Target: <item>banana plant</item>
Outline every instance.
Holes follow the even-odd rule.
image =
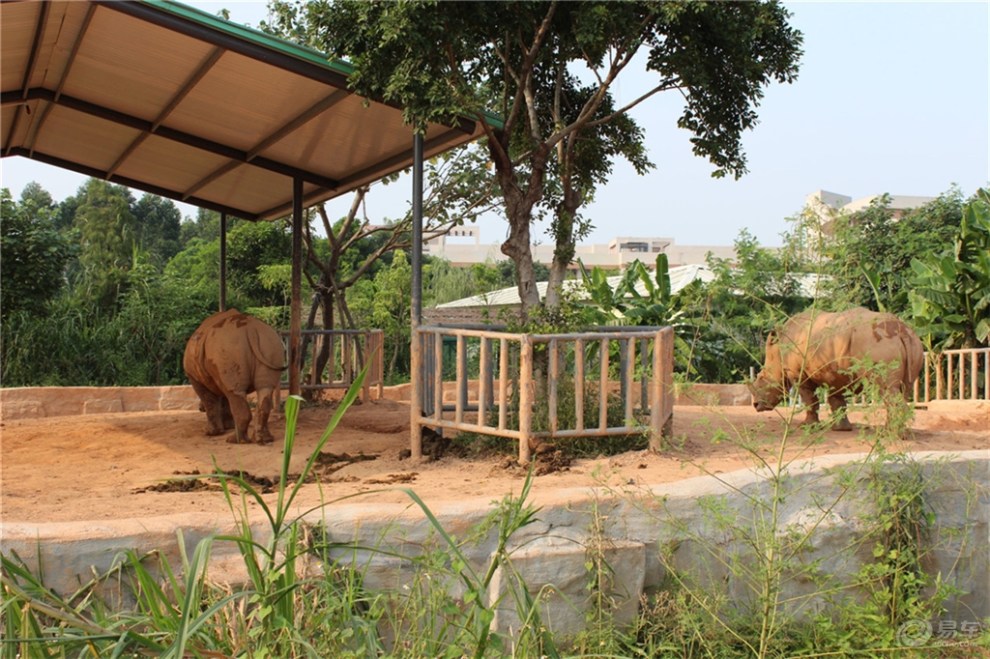
[[[920,333],[926,336],[930,347],[943,349],[961,347],[966,349],[990,344],[990,191],[981,188],[964,208],[958,236],[953,249],[924,260],[913,259],[911,264],[912,272],[909,299],[914,322]]]
[[[656,257],[656,266],[653,273],[640,261],[636,260],[628,266],[613,289],[604,272],[596,266],[589,273],[582,263],[578,261],[584,287],[588,294],[593,315],[601,325],[658,326],[677,325],[682,313],[676,309],[676,302],[671,291],[671,282],[667,255],[662,253]]]

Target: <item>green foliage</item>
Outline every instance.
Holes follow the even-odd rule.
[[[131,268],[138,259],[137,223],[131,210],[132,198],[129,189],[97,179],[90,179],[80,187],[77,197],[78,203],[72,226],[78,232],[79,246],[79,274],[75,283],[76,293],[87,303],[107,312],[115,311],[120,299],[129,288],[128,274]]]
[[[63,288],[63,272],[71,253],[70,243],[58,230],[54,222],[55,207],[50,197],[35,184],[29,184],[24,190],[20,204],[15,204],[6,188],[0,190],[0,278],[0,307],[4,317],[21,310],[37,312]]]
[[[910,287],[909,297],[913,319],[930,346],[941,348],[973,348],[990,344],[990,191],[982,188],[964,207],[954,247],[938,254],[913,258],[911,262]]]
[[[216,308],[213,295],[200,296],[171,280],[153,278],[144,285],[132,288],[121,300],[120,309],[112,315],[89,308],[69,296],[62,296],[47,305],[43,316],[22,311],[3,315],[2,378],[5,386],[140,386],[174,384],[185,381],[181,360],[186,341],[201,321]]]
[[[596,267],[589,273],[580,263],[583,284],[590,297],[592,309],[589,315],[596,324],[605,325],[654,326],[676,325],[681,315],[677,309],[676,300],[672,294],[667,255],[662,253],[657,256],[653,273],[638,259],[632,262],[623,272],[614,290],[610,285],[605,271]]]
[[[709,267],[714,275],[713,282],[689,286],[680,292],[686,323],[693,327],[693,336],[689,338],[691,353],[685,370],[690,378],[702,382],[739,382],[748,378],[750,367],[759,364],[767,333],[784,319],[803,310],[811,302],[802,291],[800,281],[808,267],[794,236],[785,236],[785,247],[780,250],[761,247],[756,239],[744,229],[735,240],[736,259],[733,263],[725,259],[709,258]]]
[[[180,250],[181,214],[177,206],[168,199],[145,193],[131,209],[136,222],[138,244],[142,251],[152,255],[156,266],[160,269]]]
[[[355,317],[363,326],[379,328],[384,330],[386,350],[386,380],[393,381],[401,377],[408,377],[408,361],[410,336],[411,301],[410,297],[412,270],[404,251],[394,251],[390,265],[380,270],[371,281],[361,281],[355,286],[350,301]]]
[[[254,301],[256,306],[279,306],[285,303],[284,290],[280,287],[271,285],[271,278],[265,279],[263,273],[265,267],[282,265],[291,262],[291,238],[288,228],[281,222],[244,222],[229,231],[227,236],[228,280],[230,289],[236,291]]]
[[[499,113],[503,127],[488,134],[487,144],[511,229],[503,249],[517,265],[525,312],[541,304],[534,287],[530,230],[535,215],[551,212],[555,249],[551,281],[558,284],[573,255],[576,241],[591,228],[578,212],[610,174],[613,157],[623,156],[640,172],[651,166],[644,151],[642,131],[623,108],[616,108],[609,89],[642,48],[649,51],[646,70],[657,73],[656,84],[631,106],[659,92],[677,90],[685,97],[685,109],[677,124],[693,134],[694,152],[714,163],[716,176],[746,171],[740,136],[754,125],[763,87],[775,80],[789,83],[796,74],[802,35],[787,24],[788,13],[777,3],[552,3],[530,2],[476,3],[309,3],[304,9],[281,2],[277,27],[355,65],[350,84],[360,93],[398,104],[417,129],[432,121],[450,122],[459,114],[484,119],[489,106]]]
[[[894,213],[889,195],[883,195],[873,200],[868,208],[851,214],[837,217],[831,222],[824,243],[824,268],[823,289],[834,307],[862,306],[903,316],[909,313],[908,292],[911,286],[912,260],[943,252],[951,247],[962,216],[962,196],[959,190],[952,189],[928,204],[909,211]]]

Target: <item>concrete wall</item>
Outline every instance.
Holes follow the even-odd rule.
[[[165,387],[33,387],[0,389],[0,418],[7,420],[25,418],[36,418],[71,415],[178,410],[199,410],[199,400],[190,386],[169,386]]]
[[[0,418],[8,420],[72,415],[179,410],[199,410],[199,400],[190,386],[169,386],[165,387],[33,387],[0,389]],[[745,385],[678,384],[675,391],[675,405],[751,405],[750,395]],[[383,397],[390,400],[409,401],[410,385],[406,384],[383,388]],[[450,390],[445,400],[454,400],[455,383],[446,383],[445,391]],[[469,387],[476,393],[478,383],[472,382]]]
[[[663,588],[670,566],[703,582],[722,584],[737,602],[745,602],[747,586],[711,558],[710,549],[723,558],[737,552],[746,561],[743,541],[712,521],[713,504],[744,530],[756,519],[754,503],[765,497],[769,484],[764,474],[745,470],[621,492],[587,488],[540,494],[537,521],[512,536],[512,564],[534,594],[542,591],[541,606],[551,629],[567,635],[583,628],[587,599],[585,562],[590,547],[599,547],[613,572],[612,588],[621,621],[635,616],[641,593]],[[962,591],[948,603],[944,619],[959,622],[984,620],[990,610],[990,449],[957,453],[915,454],[923,466],[927,505],[938,514],[929,546],[935,547],[926,568]],[[214,533],[236,533],[233,518],[190,514],[153,519],[51,524],[0,523],[0,551],[17,553],[32,565],[44,564],[46,582],[57,591],[69,592],[97,571],[107,570],[125,549],[159,550],[178,566],[178,529],[188,548]],[[790,467],[777,535],[816,529],[797,557],[806,564],[821,560],[821,569],[838,583],[847,583],[863,563],[872,560],[872,543],[856,544],[872,514],[865,473],[857,472],[858,456],[830,456]],[[413,563],[400,557],[419,555],[425,548],[442,546],[422,511],[411,504],[335,504],[304,517],[308,523],[325,525],[329,541],[381,549],[340,551],[341,560],[355,560],[365,568],[364,586],[374,590],[398,589],[409,582]],[[462,539],[491,512],[490,500],[476,499],[445,503],[432,509],[447,533]],[[807,596],[816,590],[807,576],[795,573],[783,586],[793,612],[804,616],[831,605]],[[245,578],[235,546],[220,542],[213,547],[212,578],[233,584]],[[501,597],[510,576],[500,571],[487,598],[498,610],[494,624],[502,632],[518,626],[515,610]],[[475,569],[482,572],[491,560],[496,538],[490,534],[462,549]],[[844,469],[852,485],[843,489],[839,469]],[[456,597],[462,587],[456,582],[449,587]],[[267,538],[264,527],[256,526],[259,539]]]

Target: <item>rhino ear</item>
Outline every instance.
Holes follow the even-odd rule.
[[[779,340],[776,331],[772,330],[768,333],[767,340],[767,345],[776,345]]]

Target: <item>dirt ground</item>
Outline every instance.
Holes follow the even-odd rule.
[[[230,511],[215,481],[185,479],[190,474],[209,474],[216,466],[227,472],[243,472],[262,488],[278,475],[282,457],[284,418],[274,414],[271,429],[277,442],[265,446],[229,444],[221,437],[205,437],[205,415],[199,412],[178,411],[94,415],[3,421],[0,425],[0,476],[0,519],[5,522],[57,522],[151,517],[196,512],[224,514]],[[409,410],[405,403],[382,400],[352,406],[326,445],[318,467],[319,482],[304,486],[300,503],[309,505],[358,493],[349,503],[410,502],[402,487],[411,488],[428,503],[479,497],[494,500],[519,491],[526,473],[508,456],[467,457],[450,451],[438,460],[414,463],[402,455],[408,448]],[[553,461],[548,473],[536,477],[533,488],[534,501],[558,489],[602,485],[657,485],[711,472],[720,473],[752,466],[753,462],[736,444],[740,437],[764,438],[767,453],[775,449],[784,428],[786,409],[759,415],[749,407],[675,407],[674,434],[661,455],[637,450],[608,457]],[[906,436],[887,445],[890,450],[907,451],[984,449],[990,447],[990,405],[985,403],[935,404],[917,412]],[[859,432],[843,433],[831,431],[808,439],[797,429],[791,435],[789,458],[865,452],[870,444]],[[290,471],[298,474],[333,412],[331,406],[303,408]],[[863,415],[852,413],[853,422],[863,422]]]

